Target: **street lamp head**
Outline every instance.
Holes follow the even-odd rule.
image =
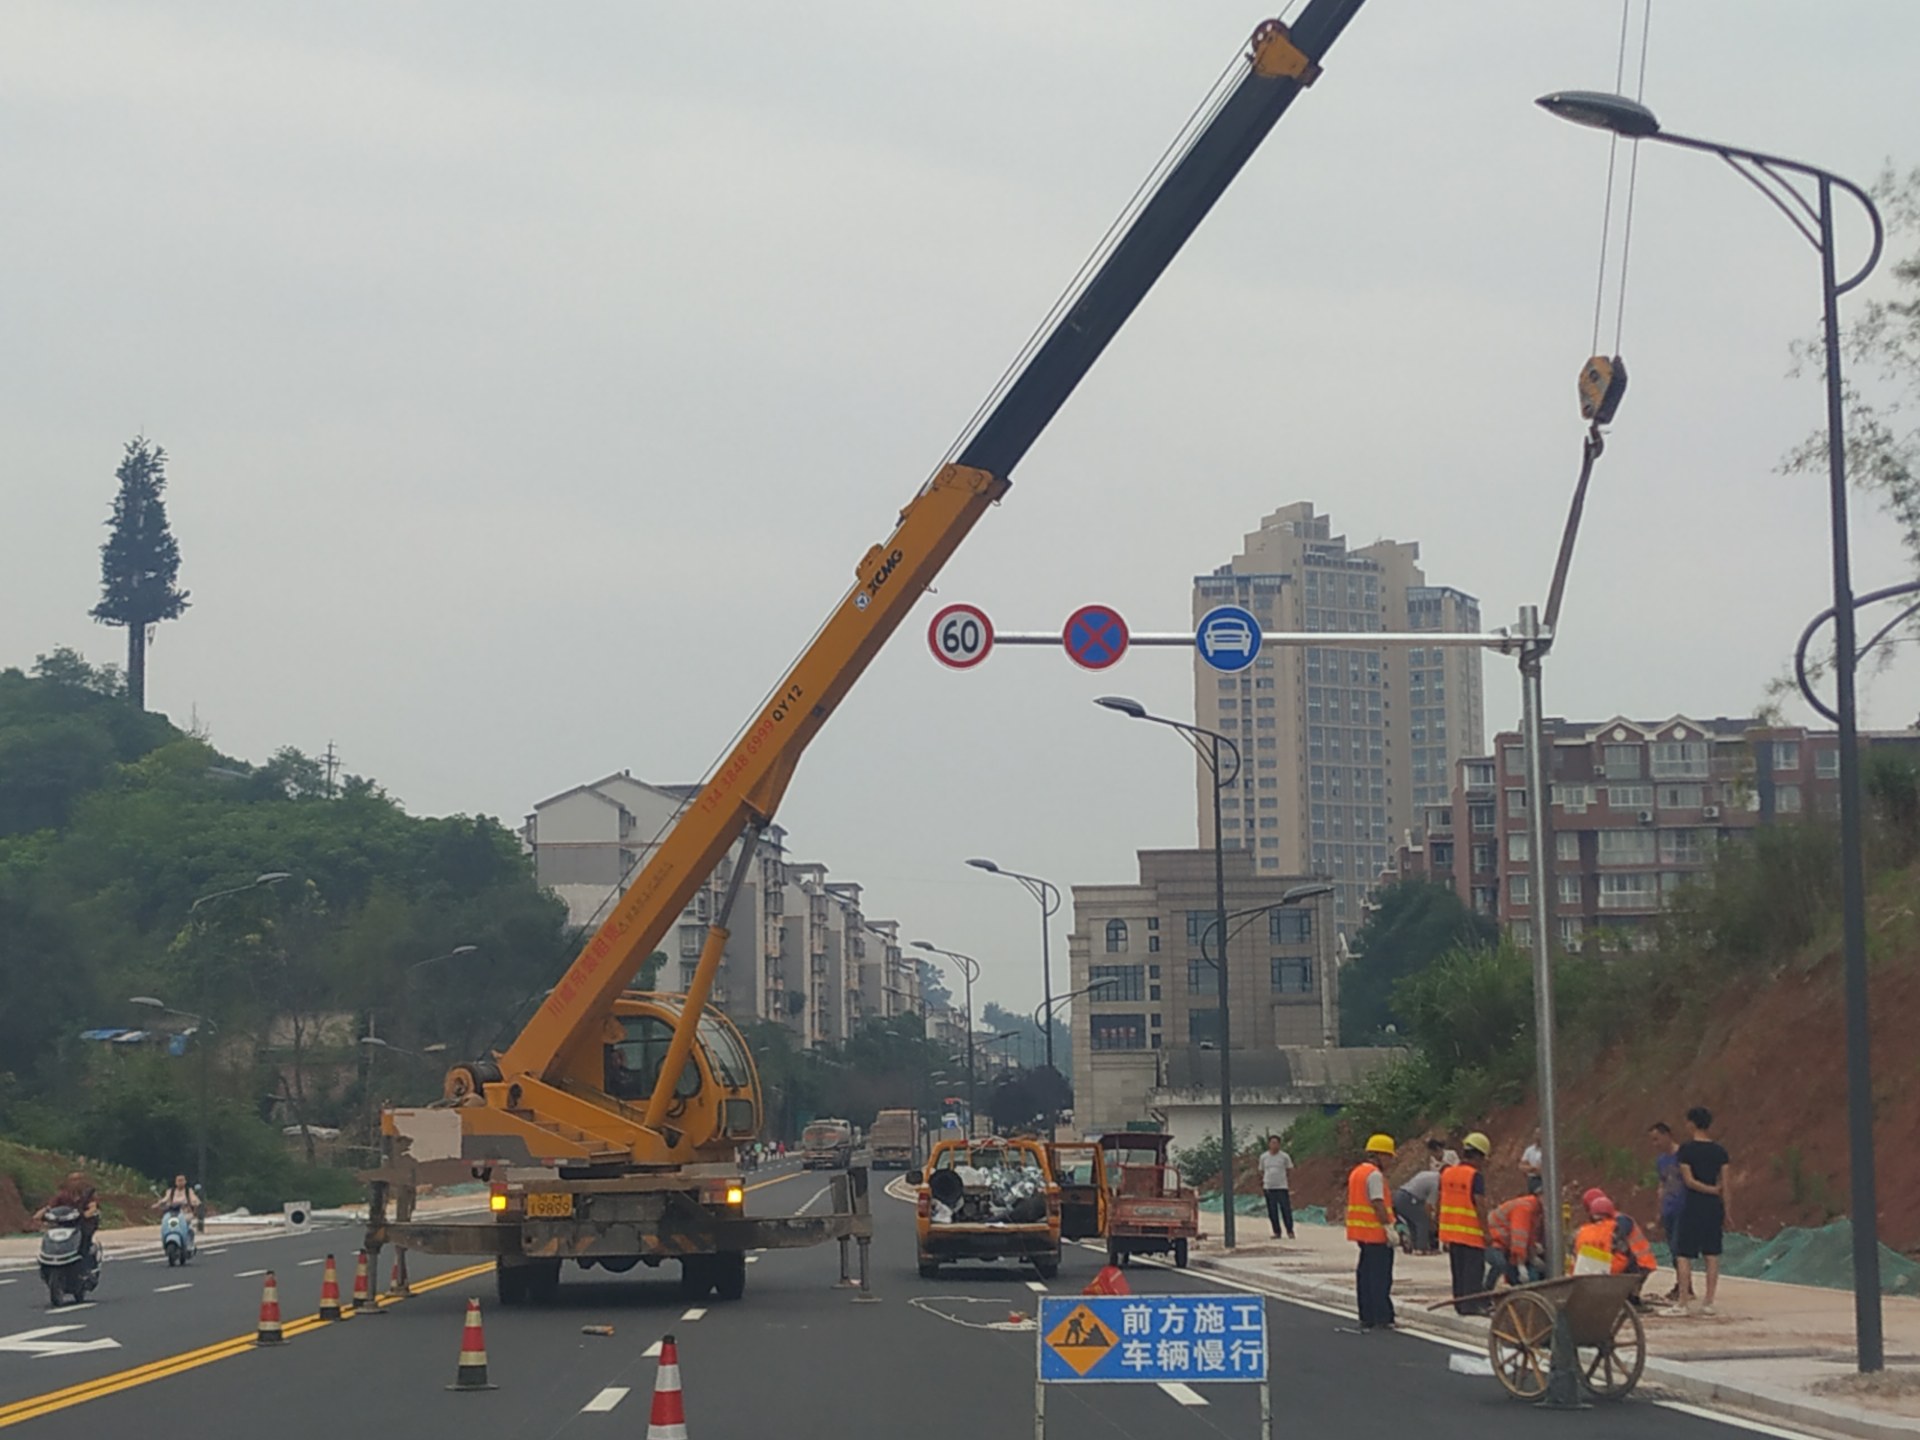
[[[1659,122],[1651,110],[1639,102],[1611,93],[1575,90],[1555,92],[1538,98],[1535,103],[1557,117],[1588,127],[1602,129],[1627,138],[1638,139],[1656,136],[1660,130]]]
[[[1292,887],[1283,894],[1281,902],[1285,906],[1306,900],[1333,893],[1335,887],[1331,883],[1319,882]]]
[[[364,1036],[359,1038],[359,1044],[363,1046],[370,1046],[382,1048],[391,1048],[388,1041],[383,1038],[375,1036]]]
[[[1146,718],[1147,714],[1146,708],[1139,701],[1123,696],[1098,696],[1094,703],[1132,718]]]
[[[945,953],[928,941],[923,939],[911,941],[910,945],[915,948],[936,953]]]
[[[465,944],[453,948],[448,954],[450,958],[477,952],[478,947],[471,944]]]
[[[260,873],[252,884],[259,885],[268,885],[277,883],[291,877],[290,872],[278,871]]]
[[[1000,868],[994,860],[982,858],[970,858],[965,863],[969,866],[991,873],[999,873]]]
[[[168,1008],[163,1001],[158,998],[150,996],[135,996],[129,998],[129,1003],[149,1008],[164,1010]]]
[[[435,1043],[423,1046],[420,1053],[425,1054],[432,1054],[443,1053],[449,1049],[448,1045],[444,1042]]]

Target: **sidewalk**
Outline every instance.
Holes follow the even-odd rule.
[[[261,1215],[210,1215],[199,1243],[222,1245],[283,1237],[292,1232],[281,1215],[270,1213]],[[159,1222],[157,1217],[148,1224],[100,1229],[97,1234],[105,1259],[139,1258],[160,1254]],[[36,1266],[40,1240],[37,1232],[0,1236],[0,1271],[15,1271]],[[443,1215],[485,1210],[487,1202],[483,1193],[423,1195],[415,1209],[416,1216]],[[368,1207],[363,1204],[313,1212],[314,1227],[365,1226]]]
[[[1643,1313],[1649,1357],[1638,1393],[1724,1407],[1867,1440],[1920,1440],[1920,1299],[1893,1296],[1883,1300],[1887,1371],[1881,1377],[1858,1377],[1854,1369],[1854,1318],[1851,1292],[1725,1277],[1720,1283],[1715,1318]],[[1314,1301],[1353,1313],[1355,1249],[1340,1226],[1300,1224],[1294,1241],[1270,1239],[1264,1216],[1237,1216],[1237,1247],[1228,1258],[1218,1247],[1220,1216],[1202,1212],[1203,1243],[1194,1253],[1193,1266],[1286,1296]],[[1394,1298],[1400,1327],[1459,1340],[1484,1353],[1488,1321],[1425,1308],[1451,1295],[1446,1257],[1395,1256]],[[1673,1271],[1663,1269],[1647,1282],[1648,1294],[1663,1294],[1673,1287]],[[1498,1385],[1490,1378],[1468,1383]]]

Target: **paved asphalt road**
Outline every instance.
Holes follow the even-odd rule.
[[[313,1314],[323,1253],[351,1255],[356,1233],[342,1229],[228,1247],[182,1271],[123,1261],[111,1269],[94,1308],[50,1314],[30,1272],[0,1291],[0,1425],[31,1437],[192,1436],[196,1440],[330,1440],[372,1425],[402,1436],[508,1435],[529,1440],[643,1435],[656,1367],[647,1350],[666,1332],[678,1336],[690,1433],[699,1440],[805,1440],[916,1434],[935,1440],[995,1440],[1032,1434],[1035,1334],[994,1328],[1014,1310],[1035,1311],[1038,1280],[1012,1267],[961,1266],[936,1282],[916,1277],[910,1208],[882,1194],[877,1176],[873,1280],[879,1303],[861,1304],[837,1288],[837,1247],[763,1254],[752,1264],[745,1301],[691,1310],[677,1299],[675,1266],[618,1277],[570,1269],[555,1307],[508,1310],[492,1303],[492,1277],[458,1261],[414,1263],[414,1282],[463,1275],[371,1316],[336,1325],[290,1324],[288,1344],[265,1352],[235,1341],[251,1335],[262,1269],[276,1269],[288,1322]],[[1344,1317],[1276,1300],[1268,1304],[1277,1436],[1361,1434],[1414,1430],[1425,1440],[1535,1440],[1547,1428],[1586,1440],[1732,1440],[1738,1431],[1640,1398],[1571,1415],[1542,1415],[1505,1398],[1492,1379],[1450,1374],[1449,1348],[1405,1334],[1346,1334]],[[1052,1387],[1047,1432],[1053,1438],[1258,1436],[1257,1397],[1252,1387],[1216,1385],[1182,1398],[1151,1386]],[[467,1296],[482,1298],[493,1392],[451,1394]],[[792,1213],[816,1195],[826,1176],[762,1170],[750,1206],[757,1213]],[[120,1349],[36,1356],[7,1348],[10,1336],[56,1324],[83,1326],[49,1340],[117,1339]],[[1135,1289],[1184,1293],[1218,1289],[1198,1274],[1136,1266]],[[1101,1263],[1095,1253],[1073,1247],[1050,1293],[1078,1293]],[[583,1335],[582,1325],[613,1325],[613,1337]]]

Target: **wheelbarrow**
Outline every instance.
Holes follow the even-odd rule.
[[[1596,1399],[1621,1401],[1633,1390],[1643,1371],[1646,1355],[1644,1326],[1633,1302],[1646,1278],[1646,1273],[1574,1275],[1521,1285],[1484,1296],[1493,1300],[1487,1351],[1496,1378],[1513,1397],[1534,1402],[1547,1393],[1555,1318],[1564,1311],[1576,1355],[1575,1366],[1582,1387]]]

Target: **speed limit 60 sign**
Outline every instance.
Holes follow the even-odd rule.
[[[933,617],[928,633],[929,644],[935,658],[948,667],[958,669],[973,668],[986,658],[993,648],[994,634],[991,622],[982,610],[969,604],[954,604],[943,608]]]

